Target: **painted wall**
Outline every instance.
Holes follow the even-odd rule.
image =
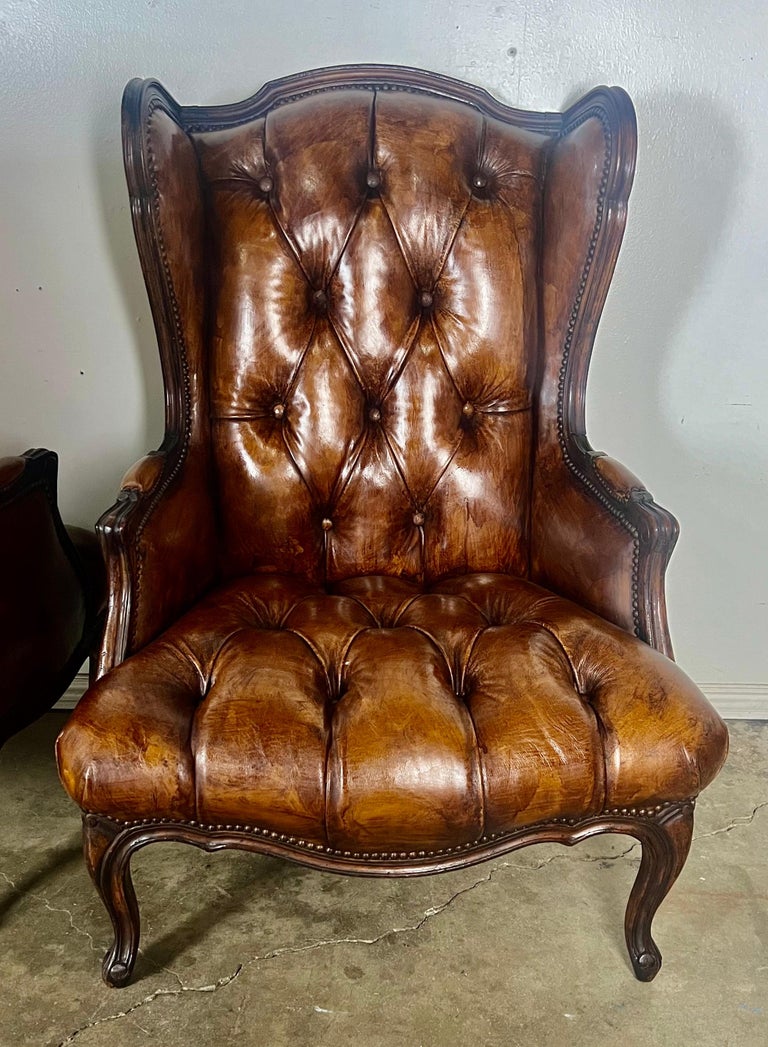
[[[0,454],[44,444],[61,452],[61,503],[66,519],[89,525],[112,500],[125,467],[162,438],[162,393],[153,332],[132,239],[119,144],[119,104],[123,84],[134,75],[157,75],[184,104],[238,100],[274,76],[336,62],[389,61],[422,66],[481,83],[507,102],[531,108],[560,109],[597,82],[618,83],[630,91],[638,110],[641,149],[627,237],[597,344],[591,380],[589,421],[592,443],[626,462],[681,519],[683,536],[669,575],[670,611],[678,658],[699,682],[768,682],[768,432],[766,249],[768,241],[768,141],[764,123],[768,105],[768,10],[763,0],[519,0],[287,0],[283,3],[187,0],[0,0]]]

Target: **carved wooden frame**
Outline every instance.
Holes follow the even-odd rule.
[[[625,938],[634,974],[641,981],[651,981],[661,968],[662,956],[650,932],[655,913],[676,880],[686,860],[692,837],[694,800],[642,808],[613,809],[581,819],[558,819],[483,837],[465,845],[440,850],[381,853],[352,853],[318,845],[266,829],[237,824],[217,825],[163,819],[122,822],[94,814],[83,814],[84,850],[86,865],[113,924],[114,939],[103,960],[102,973],[106,984],[118,988],[129,983],[138,951],[140,932],[140,914],[130,872],[132,854],[153,842],[185,842],[209,852],[232,848],[283,858],[318,870],[356,876],[409,877],[460,869],[496,858],[533,843],[557,843],[570,846],[604,832],[633,836],[642,846],[641,864],[629,897],[625,918]]]

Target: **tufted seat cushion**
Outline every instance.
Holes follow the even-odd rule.
[[[262,574],[232,582],[209,595],[149,646],[103,677],[79,704],[58,742],[65,787],[83,809],[126,820],[151,816],[260,826],[322,845],[360,851],[454,846],[545,819],[584,816],[611,807],[646,805],[694,797],[714,777],[725,755],[726,729],[698,690],[672,662],[630,635],[538,586],[506,575],[474,574],[440,580],[427,588],[394,577],[364,576],[322,586],[295,576]]]

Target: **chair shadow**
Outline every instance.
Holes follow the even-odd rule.
[[[250,860],[256,862],[253,877],[243,883],[242,870],[233,868],[225,900],[217,899],[215,905],[206,905],[204,896],[199,896],[199,907],[157,939],[143,945],[137,960],[133,981],[137,982],[156,974],[158,969],[172,969],[175,961],[185,948],[202,941],[220,923],[233,914],[247,912],[254,899],[260,904],[268,902],[270,885],[284,887],[286,877],[317,876],[318,872],[278,859],[249,855]],[[591,859],[582,873],[590,878],[589,898],[606,952],[612,948],[621,959],[630,975],[634,976],[624,937],[624,916],[631,889],[638,871],[641,852],[640,845],[633,837],[610,834],[620,852],[636,843],[629,863],[624,862],[613,853]],[[554,845],[551,853],[578,858],[578,846],[567,851]],[[312,911],[303,914],[306,919],[306,940],[313,939]],[[281,904],[296,916],[296,903],[281,892]],[[616,868],[609,881],[597,876],[598,869]],[[530,912],[531,923],[535,920],[535,912]]]
[[[204,940],[212,930],[234,913],[246,913],[254,897],[259,904],[268,903],[272,896],[271,888],[285,888],[286,884],[303,877],[317,874],[294,863],[263,855],[236,852],[243,856],[243,863],[232,864],[226,881],[217,880],[216,904],[206,904],[204,893],[197,894],[195,909],[157,939],[144,944],[137,959],[134,982],[156,973],[156,968],[172,968],[175,960],[186,947]],[[280,896],[286,907],[290,904],[283,889]],[[200,852],[197,856],[201,863],[211,857]],[[224,854],[218,853],[213,858],[224,858]],[[244,878],[244,868],[248,869],[248,877]],[[180,843],[179,848],[188,846]]]
[[[0,926],[6,916],[30,894],[43,886],[68,867],[82,862],[82,844],[79,831],[76,840],[56,847],[47,852],[39,865],[14,882],[13,886],[9,885],[9,895],[0,902]]]

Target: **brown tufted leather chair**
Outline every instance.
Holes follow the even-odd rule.
[[[632,103],[621,89],[597,88],[562,115],[517,111],[456,80],[403,68],[364,66],[321,70],[273,82],[245,103],[211,108],[180,107],[156,81],[131,82],[123,102],[125,159],[136,235],[159,338],[166,387],[167,431],[163,446],[133,467],[99,528],[109,568],[110,604],[98,675],[58,740],[60,777],[84,813],[86,861],[115,926],[103,975],[114,986],[129,980],[138,945],[139,917],[128,869],[132,853],[152,841],[182,840],[208,850],[242,847],[328,870],[361,875],[417,875],[473,864],[535,841],[576,842],[599,832],[625,832],[642,841],[643,859],[627,910],[626,937],[636,975],[650,980],[662,961],[649,929],[653,915],[684,863],[691,837],[694,797],[716,774],[727,751],[726,727],[671,659],[662,580],[678,527],[630,473],[589,448],[584,429],[584,394],[590,351],[622,236],[635,159],[636,131]]]
[[[38,447],[21,455],[0,458],[0,680],[0,746],[52,707],[69,686],[99,635],[105,586],[102,560],[95,534],[76,527],[64,527],[57,504],[58,457],[55,452]]]

